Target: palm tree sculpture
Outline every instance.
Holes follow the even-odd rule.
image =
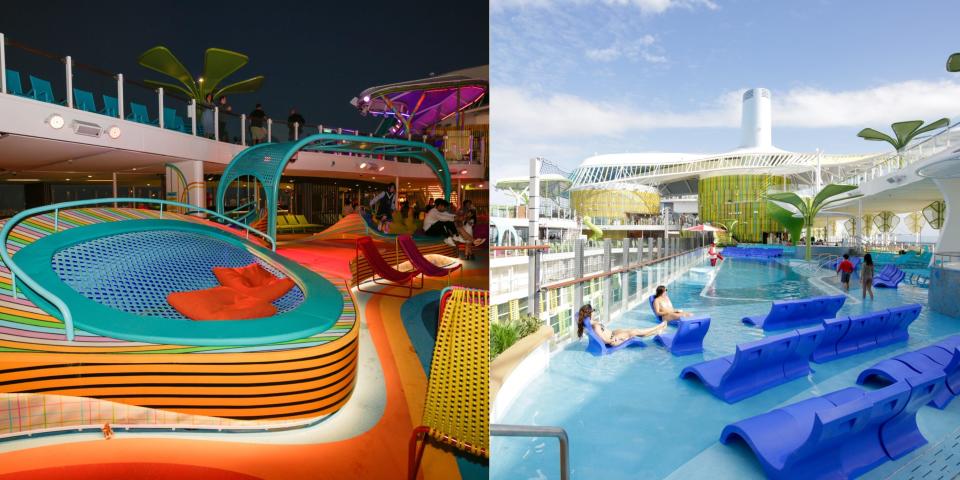
[[[138,61],[142,66],[174,78],[179,81],[181,85],[151,80],[144,80],[147,85],[180,92],[188,97],[196,100],[198,104],[203,105],[207,96],[212,95],[214,99],[222,95],[254,92],[260,89],[265,78],[261,75],[220,87],[220,82],[247,64],[249,57],[240,53],[218,48],[210,48],[206,50],[202,76],[195,78],[167,47],[156,46],[141,54]]]
[[[774,193],[766,196],[768,200],[787,210],[792,211],[794,217],[802,218],[804,227],[806,231],[805,235],[809,237],[815,218],[822,208],[839,201],[860,197],[860,194],[847,196],[840,198],[831,198],[858,188],[851,185],[827,184],[814,198],[803,197],[793,192]],[[807,237],[805,259],[810,260],[812,256],[812,244]]]
[[[920,120],[916,120],[893,123],[891,127],[897,139],[892,138],[888,135],[871,128],[865,128],[858,133],[857,136],[871,141],[885,141],[892,145],[897,151],[898,167],[903,167],[903,161],[901,152],[917,135],[948,126],[949,122],[949,118],[942,118],[921,128],[924,122]]]

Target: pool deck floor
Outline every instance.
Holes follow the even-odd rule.
[[[407,299],[360,293],[357,308],[361,321],[361,349],[370,343],[375,349],[383,384],[365,389],[361,378],[354,396],[344,409],[319,425],[298,431],[235,435],[222,434],[201,436],[119,432],[110,441],[91,433],[12,441],[0,447],[0,479],[51,478],[191,478],[336,479],[345,478],[386,479],[403,478],[407,467],[407,450],[410,433],[421,417],[425,400],[427,377],[422,357],[424,351],[422,331],[412,341],[400,313]],[[349,260],[354,256],[354,249],[328,244],[300,244],[277,248],[277,252],[319,273],[350,278]],[[474,477],[479,470],[486,479],[485,467],[460,470],[456,454],[431,446],[426,451],[421,472],[423,479],[453,479]],[[487,288],[486,263],[467,262],[462,279],[454,277],[456,283],[479,288]],[[304,430],[321,430],[339,428],[339,433],[324,435],[330,440],[311,443]],[[444,281],[427,279],[422,295],[429,295],[447,286]],[[338,421],[337,416],[354,415],[350,421]],[[374,423],[376,411],[383,411]],[[357,375],[365,375],[362,365]]]

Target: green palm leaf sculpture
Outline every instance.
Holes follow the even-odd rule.
[[[792,217],[803,220],[803,224],[808,236],[812,230],[814,220],[823,208],[840,201],[863,196],[858,194],[834,198],[857,188],[858,187],[850,185],[828,184],[819,191],[813,198],[807,197],[802,197],[796,193],[792,192],[775,193],[766,195],[766,199],[775,205],[791,213]],[[805,259],[810,260],[812,256],[812,243],[808,240],[806,244]]]
[[[896,138],[893,138],[886,134],[871,128],[865,128],[858,133],[857,136],[870,141],[884,141],[892,145],[898,153],[898,161],[899,167],[902,167],[902,157],[900,153],[916,136],[936,129],[945,127],[949,125],[949,118],[942,118],[923,127],[924,122],[920,120],[915,120],[893,123],[891,127]]]
[[[240,53],[218,48],[210,48],[206,50],[203,72],[199,78],[195,78],[176,56],[167,47],[155,46],[139,56],[138,63],[142,66],[173,78],[180,83],[178,84],[145,79],[146,84],[181,93],[203,105],[206,95],[211,95],[215,98],[222,95],[254,92],[260,89],[265,78],[261,75],[220,87],[220,84],[229,76],[248,63],[248,57]]]

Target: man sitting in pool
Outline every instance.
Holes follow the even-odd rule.
[[[682,318],[687,317],[691,317],[692,313],[677,309],[673,305],[669,297],[666,293],[667,289],[664,285],[656,286],[653,305],[654,312],[662,319],[662,324]]]
[[[578,328],[578,338],[582,338],[585,325],[584,321],[587,317],[591,318],[591,324],[594,331],[608,346],[618,346],[632,337],[647,337],[661,333],[666,328],[666,323],[648,328],[640,328],[609,330],[598,320],[593,320],[592,315],[594,312],[591,305],[587,304],[579,310],[577,322]]]

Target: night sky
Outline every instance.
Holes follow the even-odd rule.
[[[280,1],[238,2],[165,1],[161,2],[47,1],[4,2],[0,8],[0,31],[11,40],[110,71],[123,73],[126,79],[141,80],[177,81],[137,65],[137,57],[147,49],[160,44],[169,47],[195,77],[201,75],[205,48],[220,47],[249,55],[249,63],[226,80],[224,85],[261,74],[267,78],[259,93],[235,95],[229,99],[235,113],[248,113],[258,101],[272,118],[285,120],[290,107],[297,107],[309,124],[372,130],[378,123],[369,117],[361,117],[348,101],[367,87],[415,79],[463,68],[488,64],[488,2],[413,1],[299,2]],[[28,72],[52,80],[55,92],[65,91],[62,66],[50,59],[42,59],[8,46],[8,68],[19,70],[26,90]],[[112,94],[110,80],[76,68],[74,86],[94,91],[99,105],[100,93]],[[129,85],[125,91],[128,100],[149,101],[150,93]]]

